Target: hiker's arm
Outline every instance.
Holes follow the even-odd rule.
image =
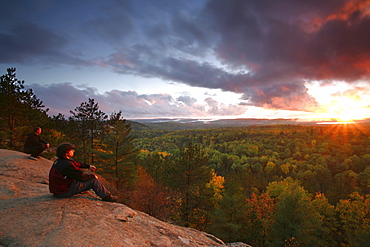
[[[62,172],[62,174],[76,180],[77,181],[87,181],[92,179],[96,177],[95,176],[94,174],[88,174],[84,173],[80,170],[75,168],[73,165],[68,165]]]

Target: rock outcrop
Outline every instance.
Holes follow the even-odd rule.
[[[83,194],[64,199],[55,198],[48,191],[48,172],[53,162],[42,158],[36,161],[29,160],[26,154],[14,151],[0,149],[0,246],[123,246],[127,247],[134,246],[156,246],[160,247],[171,246],[227,246],[221,240],[209,234],[194,229],[176,226],[159,220],[146,214],[132,209],[122,204],[116,203],[103,202],[91,193]]]

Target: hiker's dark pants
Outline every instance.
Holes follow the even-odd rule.
[[[71,188],[69,191],[63,194],[59,195],[55,195],[56,197],[63,198],[70,197],[72,196],[91,189],[100,197],[103,198],[109,195],[109,192],[101,182],[96,178],[86,181],[76,181],[72,183]]]
[[[25,153],[29,154],[34,157],[36,157],[40,156],[42,152],[46,149],[46,144],[41,144],[43,145],[35,146],[30,148],[24,149]]]

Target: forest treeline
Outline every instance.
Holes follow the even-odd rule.
[[[213,204],[208,201],[199,201],[201,197],[193,200],[193,215],[192,220],[204,218],[203,226],[200,221],[192,222],[194,227],[207,230],[227,241],[242,241],[257,246],[367,246],[370,242],[370,202],[369,198],[370,190],[370,126],[362,125],[349,124],[345,125],[326,125],[310,126],[288,125],[238,127],[200,130],[164,131],[142,131],[134,141],[134,145],[142,148],[140,163],[154,180],[160,184],[170,188],[172,181],[167,178],[173,169],[170,162],[176,162],[176,157],[181,157],[181,150],[189,143],[200,148],[207,157],[207,166],[213,173],[212,183],[203,185],[213,188],[214,197],[208,196],[202,200],[213,198]],[[186,178],[179,176],[182,181]]]
[[[370,149],[369,126],[363,125],[306,126],[290,125],[258,126],[196,130],[155,130],[142,127],[134,129],[119,111],[108,115],[100,110],[98,103],[91,98],[72,109],[68,118],[63,115],[49,116],[41,100],[29,89],[25,90],[24,81],[17,80],[14,67],[1,77],[0,100],[0,133],[1,147],[21,151],[26,135],[36,126],[43,128],[42,137],[50,142],[54,148],[59,144],[67,141],[76,145],[76,159],[97,166],[99,174],[109,181],[120,193],[121,202],[161,219],[180,225],[200,229],[213,234],[227,242],[243,242],[256,246],[367,246],[370,242]],[[42,156],[52,159],[56,153],[52,148]]]

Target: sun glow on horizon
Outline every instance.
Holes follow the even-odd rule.
[[[329,85],[322,85],[319,82],[306,85],[308,89],[308,93],[314,97],[320,105],[320,107],[317,111],[323,120],[337,121],[339,123],[350,123],[356,120],[360,120],[370,118],[370,90],[366,87],[360,84],[352,85],[342,82],[336,82]]]

